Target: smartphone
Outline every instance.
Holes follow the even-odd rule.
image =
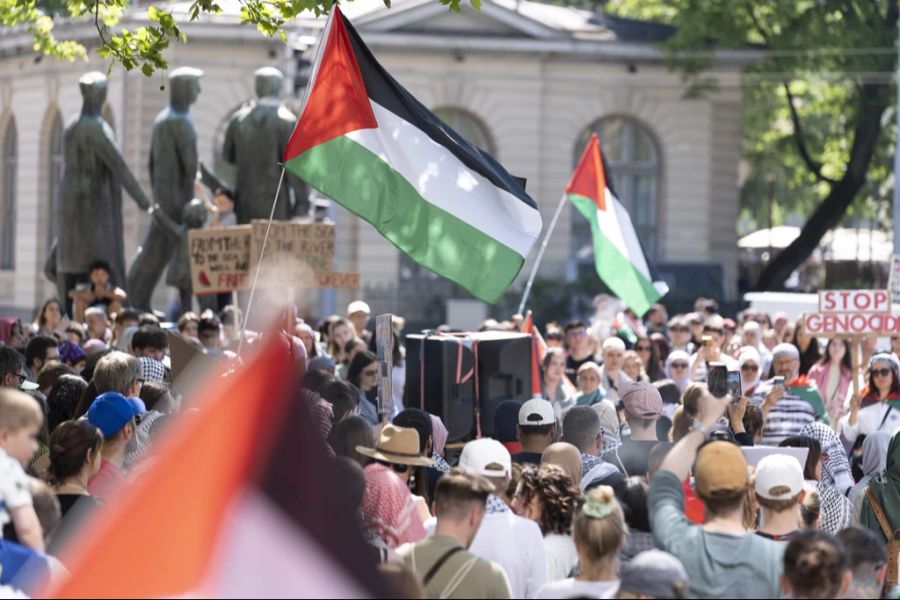
[[[783,390],[784,390],[785,386],[784,380],[784,376],[777,376],[773,378],[773,387],[775,388],[779,388]]]
[[[715,398],[723,398],[729,393],[728,380],[728,373],[727,364],[720,362],[713,362],[708,364],[707,385],[710,392]]]
[[[738,403],[743,395],[742,387],[741,374],[739,370],[728,370],[727,375],[728,393],[731,397],[733,403]]]

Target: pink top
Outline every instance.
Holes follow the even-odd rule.
[[[821,365],[817,363],[810,368],[807,376],[809,380],[815,381],[824,402],[830,418],[833,422],[841,417],[844,411],[844,402],[850,385],[852,381],[852,374],[850,370],[842,367],[837,393],[829,397],[827,390],[827,386],[829,374],[830,364]]]
[[[88,484],[88,491],[92,496],[103,497],[110,491],[124,484],[127,480],[122,470],[114,464],[106,460],[102,460],[100,469],[95,476],[91,478]]]

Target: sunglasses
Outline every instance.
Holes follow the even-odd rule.
[[[392,464],[392,467],[395,472],[400,473],[405,473],[410,469],[409,465],[401,464]]]
[[[744,371],[753,372],[757,372],[759,369],[759,365],[746,364],[741,366],[741,370]]]
[[[872,369],[871,372],[873,376],[888,377],[892,372],[890,368],[884,368],[880,369]]]
[[[642,352],[647,352],[651,351],[651,350],[650,346],[635,346],[635,351]]]
[[[688,364],[687,363],[679,362],[674,362],[670,364],[671,368],[676,369],[684,369],[688,368]]]

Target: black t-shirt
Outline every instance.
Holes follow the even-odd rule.
[[[598,362],[595,356],[589,355],[583,359],[577,360],[570,355],[566,359],[566,374],[573,383],[574,383],[577,376],[578,369],[584,364],[591,361]]]
[[[624,475],[619,472],[615,472],[602,478],[598,478],[586,485],[585,492],[601,485],[611,487],[615,493],[617,497],[621,496],[625,487],[627,480]]]
[[[643,441],[625,440],[616,452],[609,452],[603,455],[603,459],[625,470],[627,476],[646,476],[649,469],[649,454],[653,447],[659,442],[655,440]]]
[[[531,464],[540,465],[542,458],[542,454],[533,452],[523,452],[525,451],[512,455],[511,458],[512,462],[524,465]]]
[[[81,525],[102,503],[99,498],[87,495],[73,494],[56,494],[60,504],[62,517],[52,537],[47,550],[48,554],[55,555],[72,539],[77,536]]]

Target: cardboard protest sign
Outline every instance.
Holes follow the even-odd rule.
[[[269,229],[264,256],[260,269],[259,281],[269,287],[305,287],[318,285],[316,271],[331,272],[333,267],[334,247],[334,225],[330,223],[305,223],[273,221]],[[251,225],[253,229],[253,265],[257,264],[266,237],[267,221],[261,220],[254,220]]]
[[[192,229],[188,231],[188,239],[192,288],[194,295],[218,293],[247,289],[250,284],[250,257],[252,229],[249,225],[211,229]]]
[[[392,314],[381,314],[376,317],[376,354],[378,369],[378,413],[382,415],[388,415],[392,413],[394,408],[392,390],[393,342]]]

